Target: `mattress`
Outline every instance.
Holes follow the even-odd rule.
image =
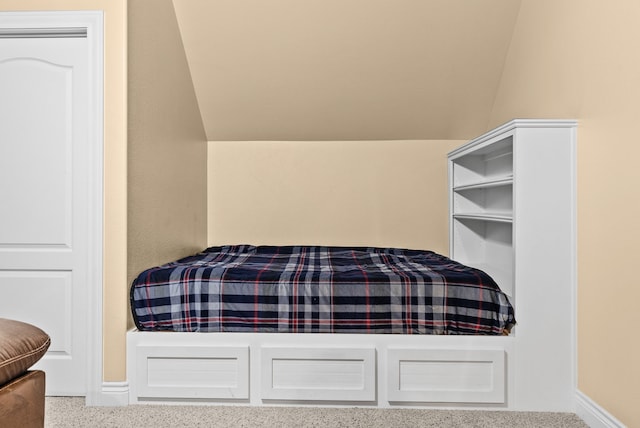
[[[145,270],[133,282],[130,292],[132,314],[137,328],[142,331],[334,333],[500,335],[509,332],[515,323],[514,310],[508,299],[491,277],[482,271],[459,263],[435,252],[397,248],[308,246],[272,246],[228,245],[208,248],[200,253]]]

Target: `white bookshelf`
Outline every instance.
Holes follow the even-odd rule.
[[[536,258],[525,258],[537,244],[537,240],[556,241],[564,245],[573,241],[573,225],[566,223],[572,214],[573,158],[576,122],[567,120],[514,120],[469,142],[449,154],[450,212],[450,254],[453,259],[485,271],[494,278],[503,291],[514,301],[516,292],[517,268],[540,262],[543,254],[552,254],[555,250],[547,248]],[[516,237],[531,235],[534,241],[521,241]],[[558,263],[568,258],[563,254]]]
[[[492,276],[508,296],[513,296],[513,144],[513,132],[507,132],[485,141],[479,142],[475,140],[450,154],[449,163],[451,190],[450,197],[452,258],[466,264],[482,269]]]
[[[576,263],[575,166],[577,122],[572,120],[528,120],[512,120],[449,153],[450,255],[452,259],[483,270],[491,275],[513,304],[517,323],[510,336],[514,347],[507,352],[509,387],[514,394],[513,407],[550,408],[557,402],[573,403],[575,399],[576,323]]]

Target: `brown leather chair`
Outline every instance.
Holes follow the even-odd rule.
[[[38,370],[27,370],[44,355],[50,344],[50,337],[38,327],[22,322],[0,318],[0,427],[7,428],[27,428],[44,426],[45,397],[45,372]]]

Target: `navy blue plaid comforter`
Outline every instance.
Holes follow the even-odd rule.
[[[144,271],[134,281],[130,293],[133,316],[138,329],[150,331],[163,330],[195,332],[386,333],[403,334],[452,334],[495,335],[507,333],[515,323],[513,309],[507,297],[487,274],[430,251],[383,248],[299,246],[260,246],[238,245],[208,248],[201,253]]]

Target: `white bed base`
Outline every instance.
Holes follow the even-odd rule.
[[[574,374],[563,357],[554,358],[554,348],[532,353],[517,335],[506,337],[324,334],[238,333],[186,333],[129,331],[127,339],[127,362],[130,404],[151,403],[203,403],[227,405],[310,405],[319,406],[480,408],[512,410],[575,411],[575,393]]]

